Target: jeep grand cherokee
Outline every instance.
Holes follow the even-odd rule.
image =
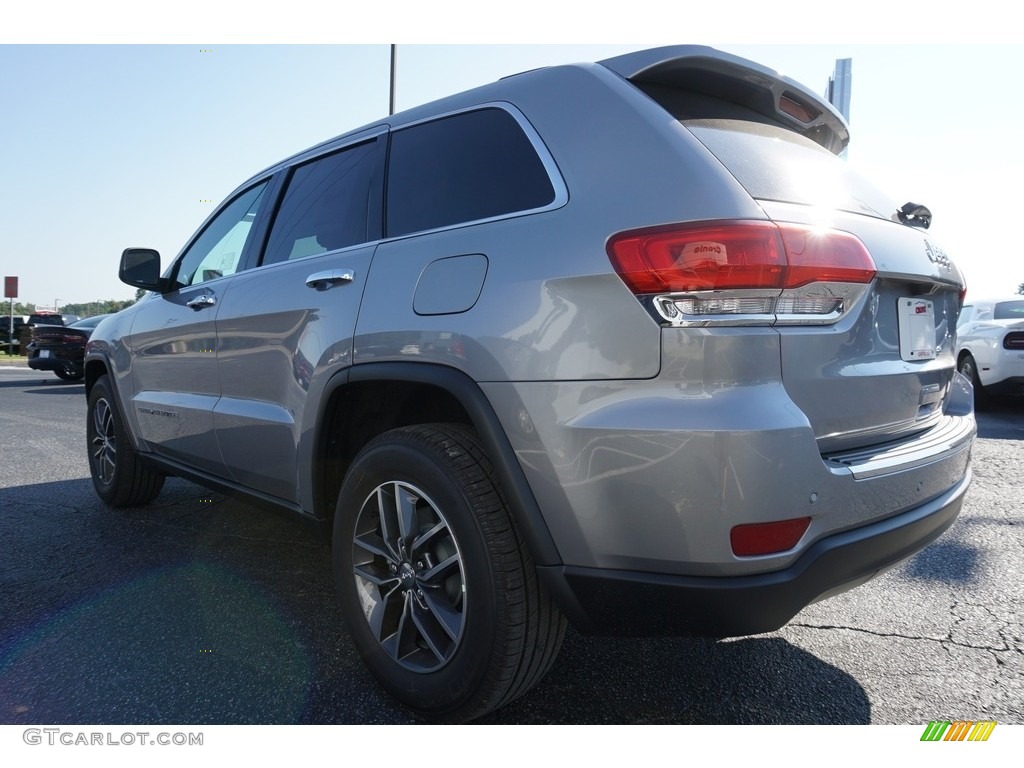
[[[865,581],[935,540],[957,516],[970,478],[969,457],[975,431],[970,384],[956,370],[954,333],[965,290],[961,274],[928,231],[924,206],[896,204],[837,157],[850,139],[846,123],[830,105],[802,86],[754,63],[704,47],[674,47],[638,52],[595,63],[533,70],[390,117],[299,153],[251,177],[222,203],[162,273],[157,252],[130,248],[122,255],[121,278],[151,295],[97,327],[86,357],[89,459],[96,492],[111,506],[141,505],[158,495],[165,475],[177,475],[321,522],[331,535],[336,582],[351,637],[375,677],[397,698],[423,715],[450,720],[474,718],[523,694],[549,670],[569,621],[585,632],[739,635],[777,630],[809,603]]]

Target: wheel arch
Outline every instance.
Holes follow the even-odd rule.
[[[87,399],[94,384],[103,375],[110,374],[111,369],[109,362],[105,356],[87,358],[84,363],[84,377],[85,395]],[[118,394],[115,387],[114,398],[118,399]]]
[[[397,427],[439,422],[462,423],[472,428],[492,461],[515,520],[537,565],[560,565],[561,559],[519,461],[489,400],[475,381],[457,369],[429,363],[382,362],[359,364],[338,373],[325,387],[313,440],[312,487],[314,507],[328,532],[342,483],[348,468],[358,451],[377,435]]]

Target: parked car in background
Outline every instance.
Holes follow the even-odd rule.
[[[56,324],[37,324],[32,327],[30,341],[26,349],[28,366],[33,369],[51,371],[63,380],[77,380],[82,378],[84,374],[83,363],[86,343],[99,322],[109,315],[103,314],[74,322],[67,326]],[[54,314],[54,319],[61,317]]]
[[[177,475],[318,521],[331,535],[335,578],[350,636],[382,687],[424,716],[468,720],[519,697],[544,676],[560,648],[567,619],[587,633],[737,635],[774,631],[810,603],[865,582],[935,540],[957,517],[970,480],[969,458],[976,429],[969,385],[956,371],[954,332],[965,289],[960,271],[926,231],[925,207],[893,201],[839,158],[850,137],[843,117],[816,93],[759,65],[706,47],[645,50],[600,62],[532,70],[395,115],[313,147],[254,175],[220,204],[164,270],[156,250],[132,247],[122,254],[120,279],[152,294],[101,324],[87,345],[86,374],[88,460],[96,493],[112,507],[141,505],[158,495],[166,475]]]
[[[20,346],[21,329],[27,324],[28,316],[22,315],[16,315],[12,318],[9,314],[0,318],[0,344],[5,348],[0,351],[6,352],[8,346],[12,345],[16,354]]]
[[[957,327],[957,358],[959,371],[973,382],[976,396],[982,399],[990,395],[1024,395],[1024,296],[1019,295],[998,299],[969,300],[964,305]]]

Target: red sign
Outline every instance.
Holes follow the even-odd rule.
[[[4,298],[18,298],[18,276],[5,276],[5,291]]]

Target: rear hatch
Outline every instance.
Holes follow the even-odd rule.
[[[923,226],[904,223],[897,204],[838,157],[849,139],[845,122],[832,107],[800,85],[752,63],[706,48],[683,47],[646,51],[603,62],[653,98],[694,135],[760,205],[771,225],[726,221],[720,229],[698,229],[692,242],[676,241],[673,269],[688,258],[688,279],[670,285],[669,299],[659,296],[662,317],[679,326],[770,325],[781,334],[781,371],[787,393],[809,419],[823,453],[888,442],[936,426],[955,370],[955,327],[962,299],[963,276]],[[762,258],[771,268],[753,272],[741,252],[748,244],[740,224],[757,233],[767,231]]]

